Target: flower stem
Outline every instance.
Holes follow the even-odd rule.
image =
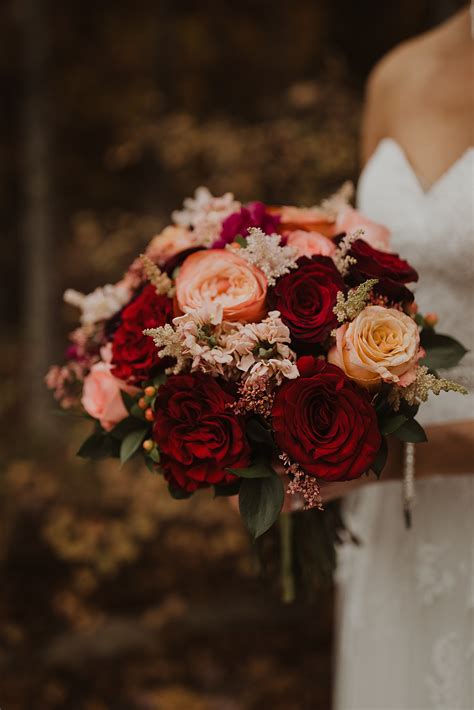
[[[287,604],[292,603],[295,598],[295,583],[293,571],[293,521],[291,513],[282,513],[279,520],[280,538],[280,576],[282,601]]]

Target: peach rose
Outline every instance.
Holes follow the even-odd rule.
[[[367,306],[351,323],[342,325],[336,332],[336,344],[328,353],[328,360],[342,369],[348,377],[354,380],[361,386],[371,389],[376,388],[383,382],[397,383],[403,387],[414,381],[416,365],[422,354],[418,328],[413,319],[396,309],[379,306]]]
[[[301,208],[290,206],[283,206],[272,211],[280,216],[280,221],[281,231],[295,230],[314,231],[330,237],[335,235],[335,220],[323,210],[317,207]]]
[[[122,390],[132,395],[137,393],[139,389],[125,385],[123,381],[116,378],[111,374],[111,364],[107,362],[98,362],[93,366],[84,380],[82,399],[82,404],[86,412],[94,418],[99,420],[101,425],[106,431],[110,431],[114,426],[127,417],[128,413],[123,403],[121,395]]]
[[[163,264],[176,254],[180,252],[200,245],[195,232],[179,226],[168,226],[159,234],[152,239],[146,250],[146,254],[151,260],[160,265]]]
[[[220,305],[223,310],[223,319],[229,321],[252,322],[259,321],[266,314],[265,301],[267,289],[267,280],[262,272],[232,251],[223,249],[197,251],[187,257],[180,268],[176,280],[176,303],[180,312],[198,309],[214,304]]]
[[[327,237],[317,232],[297,230],[290,233],[287,239],[287,244],[297,249],[298,257],[306,256],[310,258],[315,255],[321,255],[331,257],[336,250],[335,244]]]
[[[372,221],[350,206],[345,206],[337,216],[336,225],[336,233],[346,232],[351,233],[359,229],[364,229],[364,234],[360,237],[374,248],[383,251],[390,251],[390,230],[385,226]]]

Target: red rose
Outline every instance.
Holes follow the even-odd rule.
[[[272,411],[272,417],[276,443],[292,459],[299,464],[305,472],[325,481],[342,481],[358,478],[370,468],[380,447],[381,439],[375,411],[366,392],[359,389],[345,376],[341,369],[311,356],[303,356],[297,361],[300,377],[285,383],[276,394]]]
[[[250,450],[244,434],[243,420],[228,408],[236,399],[221,387],[215,379],[209,375],[199,373],[172,376],[160,387],[155,403],[154,438],[161,453],[161,464],[170,486],[192,492],[198,488],[234,482],[237,478],[227,471],[228,467],[242,468],[250,463]]]
[[[417,281],[418,273],[408,262],[400,258],[397,254],[383,252],[373,248],[365,241],[358,239],[353,243],[350,253],[356,260],[355,264],[351,265],[349,273],[349,280],[353,285],[357,285],[368,279],[375,278],[380,280],[375,288],[375,292],[387,297],[391,302],[412,302],[414,297],[412,293],[404,284]]]
[[[163,295],[158,295],[152,285],[147,285],[136,299],[123,309],[121,316],[121,322],[114,334],[112,345],[112,360],[114,376],[129,383],[136,383],[150,378],[153,371],[160,363],[156,347],[150,337],[143,334],[144,329],[162,326],[166,323],[171,321],[173,314],[172,300]]]
[[[280,311],[282,320],[290,330],[292,340],[298,343],[321,343],[327,338],[333,328],[337,327],[338,322],[333,310],[338,292],[346,290],[343,280],[330,257],[316,256],[311,259],[303,257],[298,262],[298,269],[293,271],[279,279],[273,292],[274,298],[273,307]]]

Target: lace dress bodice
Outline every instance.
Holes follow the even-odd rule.
[[[402,149],[393,139],[384,139],[362,173],[358,188],[358,204],[361,211],[372,219],[388,226],[392,232],[391,247],[419,271],[419,282],[413,287],[421,313],[435,312],[439,317],[438,330],[457,338],[469,351],[458,368],[450,370],[448,376],[473,390],[474,356],[474,148],[469,149],[426,191],[413,171]],[[426,423],[469,418],[474,417],[474,393],[464,398],[453,392],[433,397],[421,408],[419,418]]]
[[[401,482],[376,482],[348,496],[344,503],[345,517],[350,529],[361,539],[361,546],[344,545],[339,554],[335,710],[471,710],[474,706],[473,690],[474,630],[474,475],[430,477],[417,482],[413,529],[406,530],[403,523]],[[438,330],[458,338],[470,351],[458,367],[447,374],[471,390],[467,396],[446,392],[424,403],[417,418],[424,423],[474,419],[473,371],[474,367],[474,223],[473,215],[474,149],[469,149],[435,184],[425,190],[400,146],[392,139],[383,139],[362,174],[358,190],[358,207],[370,218],[388,226],[392,232],[392,247],[418,270],[420,278],[415,291],[421,313],[436,312],[440,321]]]

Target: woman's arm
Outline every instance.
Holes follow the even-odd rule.
[[[415,478],[420,479],[436,475],[474,474],[474,420],[464,420],[451,423],[432,425],[425,427],[428,438],[427,442],[416,445],[415,466]],[[328,502],[334,499],[342,497],[363,486],[377,481],[375,474],[371,473],[356,480],[346,482],[322,484],[321,489],[323,501]],[[394,437],[389,437],[389,453],[386,466],[381,476],[381,481],[395,480],[403,478],[403,443]]]

